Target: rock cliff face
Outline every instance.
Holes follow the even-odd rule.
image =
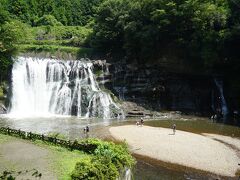
[[[7,112],[7,110],[4,105],[0,103],[0,114],[6,114]]]
[[[110,64],[105,61],[96,60],[98,61],[93,61],[95,71],[98,77],[97,80],[103,85],[109,89],[122,100],[134,102],[142,106],[147,109],[159,111],[160,110],[169,110],[180,111],[187,114],[194,114],[198,115],[209,116],[217,113],[222,114],[222,91],[217,87],[213,77],[205,75],[177,74],[178,73],[169,72],[165,69],[159,66],[152,66],[132,64],[116,63]]]

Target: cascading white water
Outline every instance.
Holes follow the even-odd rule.
[[[222,81],[220,81],[216,79],[214,79],[215,83],[219,90],[221,98],[221,105],[223,117],[223,120],[226,121],[228,112],[228,109],[226,101],[224,96],[223,89],[223,85]]]
[[[125,168],[120,174],[120,176],[115,180],[131,180],[132,178],[132,173],[131,169],[127,168]]]
[[[79,61],[64,61],[49,59],[40,59],[29,57],[28,58],[20,57],[14,62],[12,73],[12,104],[10,112],[11,115],[19,117],[26,116],[38,116],[61,115],[74,115],[87,118],[92,117],[109,118],[113,118],[122,113],[120,108],[114,103],[109,94],[101,90],[99,87],[92,70],[93,66],[91,62],[82,59]]]
[[[124,180],[131,180],[131,178],[132,174],[130,169],[127,169],[126,171]]]

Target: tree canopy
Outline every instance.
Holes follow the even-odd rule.
[[[64,25],[85,25],[91,21],[95,13],[96,6],[98,6],[103,0],[43,0],[39,1],[35,0],[0,0],[0,2],[5,9],[9,12],[12,18],[21,20],[25,23],[31,24],[31,25],[35,26],[37,21],[44,16],[49,15],[53,16],[56,20],[60,22]]]
[[[111,54],[118,53],[122,54],[130,60],[134,60],[140,62],[168,57],[175,59],[180,59],[186,63],[194,67],[209,68],[228,65],[239,61],[240,17],[240,0],[43,0],[39,1],[35,0],[0,0],[4,12],[8,14],[9,18],[21,21],[32,26],[59,26],[63,25],[74,26],[72,25],[93,27],[93,32],[89,38],[91,46]]]
[[[239,27],[239,16],[235,15],[234,6],[226,0],[214,0],[216,1],[206,0],[202,1],[198,0],[137,0],[105,0],[98,8],[94,30],[93,40],[93,45],[112,51],[116,48],[123,50],[129,58],[134,58],[138,60],[144,60],[154,58],[174,52],[179,58],[196,60],[197,65],[210,65],[219,60],[224,58],[221,52],[225,49],[224,45],[230,34],[235,33],[233,28]],[[228,24],[232,21],[232,25]]]

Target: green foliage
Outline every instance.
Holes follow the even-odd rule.
[[[42,173],[41,173],[37,170],[35,169],[31,169],[33,170],[17,171],[19,172],[11,171],[3,171],[3,173],[0,173],[0,179],[7,180],[14,180],[19,176],[27,175],[31,175],[33,179],[40,179],[42,177]]]
[[[5,99],[4,92],[4,82],[2,85],[0,82],[0,105],[2,102],[3,104]]]
[[[119,144],[115,144],[111,142],[102,141],[98,139],[88,139],[80,142],[81,143],[95,145],[97,146],[97,150],[96,148],[93,153],[96,155],[110,157],[114,163],[118,168],[122,168],[125,166],[130,168],[134,165],[135,161],[134,160],[130,154],[127,147],[126,143]]]
[[[107,0],[99,6],[97,15],[92,44],[96,47],[101,47],[111,52],[117,49],[123,49],[129,59],[135,59],[139,61],[143,61],[161,56],[167,55],[170,48],[175,49],[176,55],[180,58],[192,59],[193,58],[199,61],[198,64],[203,64],[210,59],[214,61],[218,59],[219,48],[215,46],[221,46],[221,41],[223,41],[228,18],[230,15],[227,1],[223,0],[219,0],[214,2],[210,1],[189,0],[187,1],[182,0],[178,1],[160,0],[136,0],[132,1],[128,0]]]
[[[48,133],[48,137],[59,138],[57,139],[67,140],[68,138],[64,135],[59,133],[53,132],[52,133]]]
[[[48,45],[69,45],[74,46],[74,45],[78,46],[79,45],[85,45],[88,36],[92,31],[90,28],[77,26],[38,26],[40,27],[36,27],[30,28],[31,39],[27,40],[26,38],[25,43],[43,45],[41,44]]]
[[[14,138],[7,135],[0,134],[0,144],[2,144],[12,139]]]
[[[79,46],[89,46],[89,38],[92,46],[111,54],[122,54],[131,60],[143,63],[148,60],[165,58],[170,59],[170,58],[180,60],[182,63],[198,70],[202,68],[207,70],[214,67],[223,67],[227,64],[237,63],[240,55],[238,50],[236,50],[239,44],[239,26],[240,22],[239,5],[238,1],[216,0],[214,1],[208,0],[201,1],[197,0],[113,0],[44,0],[40,1],[34,0],[1,0],[2,8],[7,10],[12,18],[20,20],[34,26],[47,25],[36,30],[37,34],[33,31],[36,40],[70,40],[64,45]],[[85,26],[82,31],[76,27],[60,26],[61,24],[66,25],[78,25]],[[91,27],[95,32],[92,33]]]
[[[117,0],[107,0],[109,1],[105,1],[99,6],[96,19],[96,24],[94,27],[94,32],[92,45],[98,48],[102,48],[109,49],[109,51],[113,51],[114,49],[118,49],[122,47],[123,45],[124,33],[123,28],[124,30],[124,21],[128,14],[127,10],[129,9],[129,5],[128,5],[127,1]]]
[[[62,23],[57,21],[55,17],[51,15],[43,15],[42,17],[37,20],[36,19],[35,25],[40,26],[48,26],[46,25],[53,26],[62,26]]]
[[[0,83],[5,79],[7,78],[8,72],[12,64],[12,57],[16,52],[15,43],[19,43],[28,39],[28,26],[17,20],[11,20],[8,12],[7,12],[0,7]]]
[[[64,25],[86,25],[93,19],[95,12],[96,7],[104,0],[43,0],[39,1],[35,0],[2,0],[0,1],[4,6],[5,10],[8,10],[12,18],[20,20],[33,26],[40,24],[45,26],[43,19],[52,22],[53,18],[60,22]],[[48,15],[50,17],[44,17]],[[41,22],[37,21],[41,20]]]
[[[3,93],[3,88],[0,84],[0,101],[2,99],[4,94]]]
[[[106,180],[104,179],[114,180],[118,178],[119,177],[119,173],[116,167],[111,161],[112,160],[105,157],[98,157],[96,158],[90,158],[84,159],[80,162],[76,164],[75,170],[73,171],[71,176],[73,180],[74,179],[79,179],[94,180],[96,179],[101,180]]]
[[[61,53],[69,53],[75,56],[80,58],[81,57],[85,57],[90,56],[93,52],[94,51],[90,48],[82,48],[66,46],[52,45],[39,45],[25,44],[21,44],[17,46],[19,51],[22,52],[50,52],[52,56],[53,55],[58,56],[60,52]]]
[[[10,13],[11,11],[11,15],[14,19],[18,19],[21,20],[25,22],[29,22],[30,18],[30,16],[28,12],[29,10],[29,8],[26,1],[24,0],[8,0],[7,9]]]
[[[135,164],[135,159],[131,156],[125,143],[121,144],[115,144],[111,142],[108,142],[97,139],[89,139],[78,142],[87,145],[93,145],[94,149],[93,148],[91,152],[87,151],[87,153],[82,151],[70,151],[66,148],[58,146],[54,146],[50,144],[45,141],[34,141],[34,144],[46,149],[49,150],[48,157],[50,160],[51,164],[50,164],[54,171],[57,175],[58,179],[75,179],[103,179],[101,180],[110,179],[117,179],[125,167],[132,168]],[[5,135],[0,134],[0,143],[4,143],[7,141],[16,141],[16,138]],[[55,133],[51,135],[54,137],[58,137],[60,135]]]
[[[132,157],[128,151],[126,144],[123,144],[117,145],[111,142],[107,142],[96,139],[89,139],[81,141],[81,143],[95,145],[98,147],[92,152],[91,152],[94,156],[95,157],[85,159],[82,161],[76,164],[75,170],[73,171],[71,175],[72,179],[102,179],[102,180],[106,179],[113,180],[117,179],[120,175],[119,171],[120,172],[126,167],[131,168],[135,164],[135,160]]]

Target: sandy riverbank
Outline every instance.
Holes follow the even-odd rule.
[[[240,143],[239,139],[223,136],[211,134],[205,134],[201,135],[182,131],[177,131],[175,135],[172,135],[172,129],[150,127],[148,126],[139,127],[132,125],[126,125],[128,126],[111,127],[109,130],[111,134],[115,139],[120,140],[126,140],[129,145],[134,153],[150,157],[159,160],[189,167],[205,171],[224,176],[229,176],[233,177],[239,167],[237,163],[240,163],[240,148],[239,150]]]

